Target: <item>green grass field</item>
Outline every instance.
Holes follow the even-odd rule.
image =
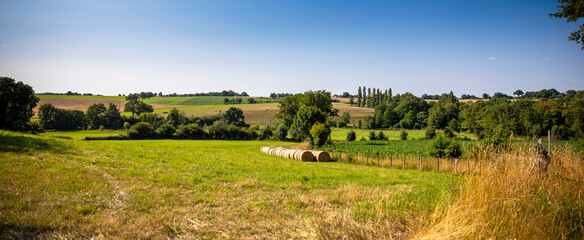
[[[35,95],[41,99],[59,98],[78,99],[91,99],[110,100],[121,101],[125,101],[125,97],[123,96],[88,96],[70,95]]]
[[[439,203],[452,199],[459,179],[451,174],[396,170],[339,163],[300,162],[266,155],[258,151],[261,145],[285,145],[289,143],[262,141],[203,141],[169,140],[115,141],[78,141],[85,135],[115,134],[117,132],[55,132],[40,136],[0,131],[0,218],[2,229],[0,238],[104,238],[108,239],[165,238],[194,238],[198,239],[233,238],[338,238],[349,236],[356,238],[405,238],[423,224]],[[72,137],[66,139],[51,136]]]

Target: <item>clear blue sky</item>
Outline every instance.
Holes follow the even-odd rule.
[[[187,93],[232,90],[258,96],[276,92],[300,92],[323,89],[339,94],[346,91],[356,95],[358,86],[392,89],[394,93],[437,94],[452,91],[457,95],[502,92],[511,95],[517,88],[526,91],[554,88],[560,91],[584,89],[584,53],[578,44],[567,40],[568,34],[576,29],[578,23],[566,23],[564,19],[549,18],[548,14],[556,11],[557,2],[550,0],[441,1],[429,0],[394,1],[296,0],[120,1],[44,1],[19,0],[15,1],[0,1],[0,76],[8,76],[33,86],[36,92],[61,92],[72,91],[111,95],[143,91]]]

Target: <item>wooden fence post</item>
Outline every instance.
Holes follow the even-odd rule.
[[[407,169],[406,168],[406,157],[404,154],[403,163],[403,170]]]
[[[440,158],[437,158],[437,172],[440,172],[439,165],[440,167],[439,161],[440,163]]]
[[[420,155],[419,159],[420,165],[419,170],[422,171],[423,170],[422,165],[422,159]]]
[[[457,173],[457,163],[458,159],[455,159],[455,164],[454,171],[456,175]]]
[[[342,152],[339,152],[339,160],[342,160]]]
[[[369,163],[369,155],[368,154],[366,155],[367,159],[367,166]]]
[[[392,156],[390,156],[390,168],[392,168]]]
[[[377,164],[378,168],[380,165],[379,161],[380,161],[379,151],[378,153],[377,151]]]
[[[470,172],[470,158],[468,158],[467,167],[467,171],[466,171],[468,175]]]

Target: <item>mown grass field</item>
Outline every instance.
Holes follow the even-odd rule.
[[[73,138],[65,139],[48,136],[39,136],[0,131],[0,220],[2,229],[0,238],[104,238],[108,239],[165,238],[189,238],[202,239],[229,238],[387,238],[406,238],[422,225],[439,203],[451,200],[458,184],[458,177],[450,174],[395,170],[338,163],[308,163],[268,156],[258,151],[261,145],[287,145],[287,143],[263,141],[203,141],[169,140],[115,141],[78,141],[85,135],[103,134],[99,131],[87,132],[60,132],[47,134]]]

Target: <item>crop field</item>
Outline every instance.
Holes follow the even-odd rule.
[[[38,103],[37,102],[37,107],[33,109],[36,115],[32,118],[38,118],[37,111],[40,106],[46,103],[51,104],[56,107],[68,110],[77,110],[86,111],[89,106],[93,104],[103,103],[106,107],[111,103],[117,106],[120,111],[123,111],[126,102],[124,97],[96,96],[78,96],[56,95],[37,95],[40,99]],[[151,104],[155,110],[158,109],[171,109],[174,107],[182,107],[178,105],[158,104]],[[122,113],[128,116],[132,114],[131,113]]]
[[[347,133],[352,130],[356,133],[356,140],[359,141],[362,137],[369,141],[369,134],[372,130],[377,134],[381,131],[379,130],[360,129],[354,128],[332,128],[331,136],[332,140],[337,140],[339,141],[346,140]],[[408,140],[425,139],[425,130],[405,130],[408,134]],[[400,140],[400,135],[402,130],[383,130],[384,135],[388,137],[388,140]],[[458,137],[465,137],[474,140],[477,138],[473,134],[463,133],[454,133]]]
[[[100,134],[113,134],[117,132],[55,132],[40,136],[1,131],[0,136],[0,218],[2,224],[1,238],[132,238],[318,238],[333,239],[351,236],[358,238],[406,238],[423,225],[439,203],[451,201],[459,180],[455,175],[368,167],[336,162],[302,162],[270,156],[258,151],[261,145],[289,145],[281,142],[249,141],[137,140],[133,141],[81,141],[82,136]]]
[[[184,112],[186,116],[193,116],[202,117],[214,115],[224,112],[231,107],[241,108],[244,114],[246,123],[253,125],[274,125],[279,121],[273,117],[280,111],[277,103],[251,104],[223,105],[222,103],[218,105],[181,106],[177,107],[179,111]],[[336,103],[332,105],[339,110],[339,114],[346,112],[350,113],[353,121],[360,119],[367,115],[373,114],[373,109],[355,107],[345,104],[338,104]],[[162,108],[154,110],[154,112],[165,116],[172,108]]]
[[[179,105],[197,106],[204,105],[224,105],[224,99],[226,98],[230,100],[237,99],[242,99],[242,104],[246,104],[249,97],[236,97],[214,96],[195,96],[191,97],[154,97],[149,99],[145,99],[144,102],[151,104],[156,104]],[[273,99],[267,98],[254,98],[257,102],[267,103],[277,102],[278,101]],[[262,104],[258,103],[256,104]]]
[[[253,125],[275,125],[278,121],[274,117],[279,111],[278,104],[271,99],[266,99],[254,98],[259,101],[270,101],[271,103],[246,104],[248,99],[244,98],[244,104],[228,105],[222,104],[225,97],[213,96],[197,96],[195,97],[154,97],[143,101],[153,106],[155,113],[165,116],[172,108],[176,108],[184,113],[189,117],[193,116],[202,117],[214,115],[224,112],[231,107],[236,107],[242,109],[246,118],[247,123]],[[36,112],[39,106],[45,103],[49,103],[56,107],[71,110],[77,110],[86,111],[89,106],[96,103],[102,103],[107,106],[110,103],[117,105],[120,111],[123,111],[126,102],[124,96],[98,96],[54,95],[36,95],[41,99],[34,110]],[[334,103],[333,106],[339,110],[339,114],[346,112],[351,113],[351,121],[350,125],[356,124],[357,121],[365,116],[373,114],[374,110],[369,108],[361,108],[342,103]],[[127,112],[122,112],[123,115],[129,116],[132,114]],[[39,118],[36,114],[33,118]],[[236,97],[226,97],[232,99]]]

